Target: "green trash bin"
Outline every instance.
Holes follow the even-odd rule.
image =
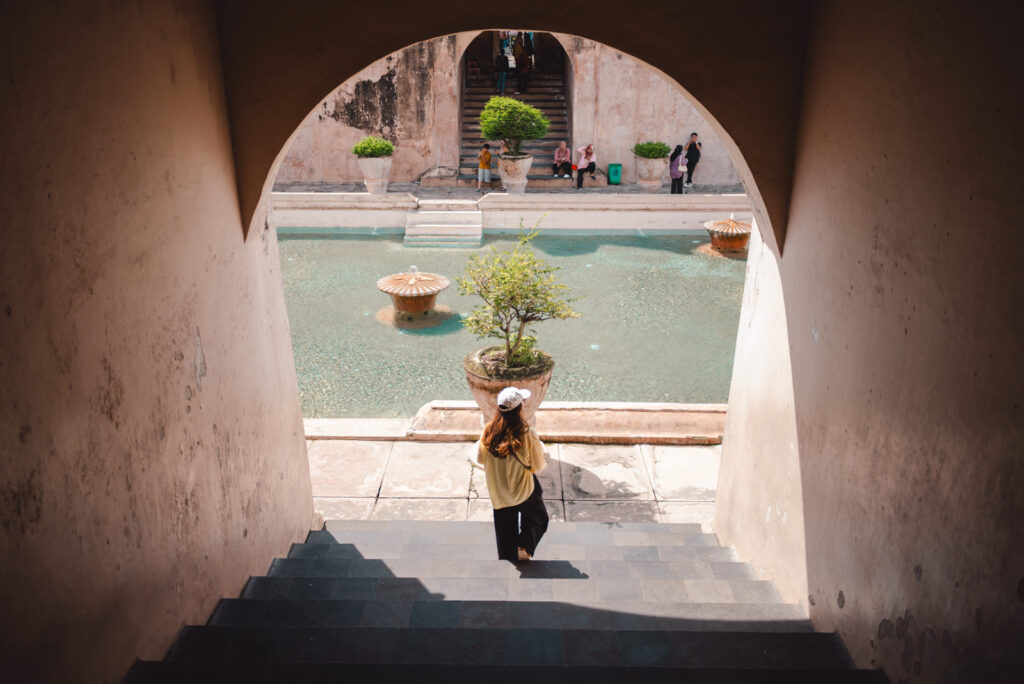
[[[621,183],[622,173],[622,163],[610,163],[608,167],[608,184],[617,185]]]

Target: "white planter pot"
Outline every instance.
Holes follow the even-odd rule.
[[[386,192],[388,184],[388,178],[392,165],[392,156],[386,156],[384,157],[357,157],[358,164],[363,175],[367,192],[377,194]]]
[[[641,157],[634,155],[637,177],[637,184],[642,190],[650,192],[657,192],[661,190],[663,177],[668,167],[669,161],[668,157],[653,159]]]
[[[533,156],[528,155],[517,157],[509,157],[503,156],[499,158],[502,182],[507,192],[512,193],[524,193],[527,182],[527,176],[533,162]]]

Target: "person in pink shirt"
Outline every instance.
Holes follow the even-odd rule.
[[[592,179],[596,179],[595,173],[596,171],[596,155],[592,143],[577,149],[580,156],[577,165],[577,191],[582,189],[584,173],[589,173]]]
[[[553,176],[557,177],[564,174],[564,178],[571,178],[571,152],[565,141],[561,141],[555,151],[553,161]]]

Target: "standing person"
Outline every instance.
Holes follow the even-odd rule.
[[[526,561],[531,559],[541,538],[547,529],[549,518],[542,497],[543,492],[536,475],[546,467],[543,445],[535,431],[524,422],[522,415],[522,402],[531,396],[530,390],[508,387],[497,394],[498,411],[485,427],[477,446],[477,462],[484,467],[487,485],[492,504],[494,527],[499,560]]]
[[[496,94],[504,95],[506,84],[507,74],[509,67],[508,58],[504,51],[499,51],[495,57],[494,66],[494,70],[496,82]]]
[[[514,61],[514,68],[519,75],[522,63],[525,56],[525,50],[523,45],[523,41],[520,35],[513,35],[512,40],[512,53]],[[519,94],[520,90],[518,86],[522,83],[520,78],[517,82],[517,90],[514,91],[515,94]]]
[[[595,171],[596,173],[596,155],[592,143],[580,148],[577,151],[580,155],[577,165],[577,191],[582,189],[584,173],[589,173],[593,181],[596,180]]]
[[[669,169],[671,181],[670,194],[683,194],[683,177],[687,168],[685,156],[682,155],[684,149],[682,145],[677,145],[671,155],[669,163]]]
[[[480,151],[477,156],[478,162],[478,179],[477,192],[482,191],[482,183],[486,182],[490,185],[491,158],[490,147],[488,143],[484,143]]]
[[[511,142],[506,139],[501,141],[499,150],[498,154],[499,158],[511,152]],[[505,193],[506,190],[503,177],[499,178],[501,182],[500,190]]]
[[[567,146],[566,141],[560,141],[559,145],[554,152],[553,165],[553,176],[557,177],[562,174],[567,179],[571,178],[571,152]]]
[[[517,93],[527,93],[528,83],[532,70],[533,57],[524,51],[521,57],[517,59],[518,88]]]
[[[698,140],[698,133],[692,132],[690,138],[685,147],[688,172],[685,187],[692,187],[693,183],[693,176],[695,168],[701,157],[701,144]]]

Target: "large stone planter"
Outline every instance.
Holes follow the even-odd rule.
[[[499,161],[502,182],[507,192],[512,193],[524,193],[527,182],[527,176],[534,159],[532,155],[527,155],[514,157],[506,155],[499,157]]]
[[[497,411],[497,395],[502,389],[512,386],[531,391],[531,396],[524,402],[523,411],[524,420],[532,426],[534,416],[548,389],[552,375],[554,363],[550,356],[544,354],[544,360],[540,363],[523,370],[528,371],[521,375],[510,373],[508,377],[495,377],[487,375],[480,370],[480,358],[483,353],[500,347],[488,347],[471,352],[462,360],[469,387],[474,399],[483,413],[483,424],[487,424]]]
[[[651,159],[634,155],[637,177],[637,185],[643,190],[647,192],[659,192],[662,186],[662,180],[669,163],[669,157]]]
[[[388,178],[392,165],[392,156],[385,156],[383,157],[358,157],[357,161],[364,178],[364,183],[368,193],[375,194],[385,193],[388,185]]]

